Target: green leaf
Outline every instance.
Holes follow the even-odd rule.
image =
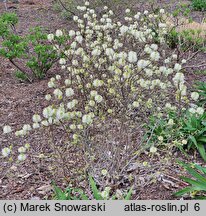
[[[201,182],[199,182],[195,180],[193,180],[189,178],[185,177],[181,177],[181,179],[182,179],[186,182],[194,186],[195,186],[195,190],[201,190],[206,191],[206,184],[205,184]]]
[[[202,142],[206,144],[206,137],[205,136],[201,136],[203,137],[198,138],[198,142]]]
[[[190,135],[192,136],[189,136],[189,138],[193,143],[196,147],[198,150],[198,145],[196,140],[194,136]]]
[[[63,191],[58,187],[56,185],[53,181],[52,183],[56,197],[58,200],[67,200],[67,197]]]
[[[98,190],[95,182],[92,177],[93,176],[89,176],[90,185],[95,199],[98,200],[104,200],[102,196],[100,194],[99,190]]]
[[[196,171],[194,170],[196,169],[191,168],[189,165],[185,164],[184,163],[183,167],[186,168],[189,173],[194,177],[201,182],[206,184],[206,178],[200,174]]]
[[[193,192],[194,190],[194,188],[190,186],[188,187],[187,187],[173,194],[176,196],[181,196],[187,193]]]
[[[125,198],[125,200],[131,200],[132,193],[133,191],[133,187],[131,187],[128,193]]]
[[[198,150],[200,154],[204,161],[206,161],[206,154],[204,144],[200,143],[198,143]]]
[[[194,167],[205,174],[206,174],[206,167],[203,167],[199,165],[195,164]]]

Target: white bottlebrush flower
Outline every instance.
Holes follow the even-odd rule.
[[[145,68],[150,64],[149,61],[143,60],[139,60],[137,64],[138,66],[138,68],[143,69]]]
[[[24,154],[20,154],[19,156],[18,154],[18,159],[19,161],[23,161],[26,160],[26,155]]]
[[[166,13],[165,12],[165,10],[164,9],[160,9],[159,13],[160,12],[162,14]]]
[[[10,126],[9,125],[5,125],[3,128],[3,133],[6,134],[11,132],[12,130]]]
[[[83,40],[83,37],[81,35],[77,35],[79,36],[76,36],[76,41],[81,44]]]
[[[155,51],[159,50],[158,49],[158,45],[156,44],[151,44],[150,48],[154,50]]]
[[[65,91],[66,96],[69,97],[73,96],[74,94],[74,90],[71,88],[67,88]]]
[[[48,41],[50,42],[54,40],[54,34],[48,34],[47,37]]]
[[[169,119],[168,123],[167,124],[171,126],[174,125],[174,120],[173,119]]]
[[[187,143],[187,140],[182,140],[181,144],[182,143],[184,145],[188,144]]]
[[[42,125],[47,127],[48,125],[49,127],[49,122],[47,120],[43,120],[41,123]]]
[[[97,103],[101,103],[103,101],[103,97],[101,95],[97,95],[95,96],[95,100]]]
[[[40,115],[36,114],[35,115],[34,114],[32,118],[33,122],[37,123],[41,121],[41,119]]]
[[[195,108],[189,108],[189,112],[193,114],[197,113],[196,112]]]
[[[65,83],[66,87],[67,86],[71,85],[71,80],[70,79],[66,79],[64,83]]]
[[[96,48],[92,51],[91,55],[92,53],[92,56],[100,56],[101,54],[101,50],[97,48]]]
[[[30,144],[28,143],[26,143],[25,146],[26,149],[29,149],[30,148]]]
[[[128,27],[123,25],[123,26],[120,27],[120,31],[122,35],[123,35],[128,32],[129,28]]]
[[[134,18],[138,20],[140,17],[141,13],[139,12],[136,14],[135,14]]]
[[[96,79],[93,81],[93,86],[95,87],[99,87],[103,85],[104,82],[102,80]]]
[[[130,9],[126,9],[125,12],[126,13],[130,13],[132,11]]]
[[[159,28],[166,28],[167,25],[164,23],[159,23]]]
[[[57,109],[56,114],[56,119],[59,120],[63,119],[65,116],[65,109],[61,107]]]
[[[146,9],[144,12],[144,15],[147,15],[149,13]]]
[[[73,16],[73,19],[75,22],[78,21],[79,17],[78,19],[78,16]]]
[[[22,136],[26,135],[27,131],[21,130],[15,132],[15,136],[18,136],[16,137],[21,136]]]
[[[59,62],[61,65],[65,65],[66,63],[66,62],[65,58],[60,58]]]
[[[140,105],[138,101],[134,101],[132,104],[132,105],[134,108],[138,108]]]
[[[173,54],[172,57],[175,61],[176,60],[178,56],[176,55],[178,54]]]
[[[72,109],[76,106],[76,104],[74,100],[67,103],[67,108],[71,110]]]
[[[72,124],[68,127],[72,130],[75,130],[76,129],[76,125],[74,124]]]
[[[191,98],[195,101],[197,101],[199,97],[199,93],[197,92],[192,92],[191,94]]]
[[[106,51],[105,52],[107,56],[114,56],[115,53],[113,49],[111,48],[106,48]]]
[[[130,63],[134,63],[137,62],[137,53],[133,51],[130,51],[128,54],[128,60]]]
[[[101,195],[103,199],[107,200],[109,197],[109,191],[106,190],[106,187],[105,190],[101,192]]]
[[[43,109],[43,116],[48,119],[50,117],[53,115],[54,111],[51,106],[49,106]]]
[[[80,130],[84,129],[83,128],[83,125],[79,124],[78,126],[77,124],[77,128]]]
[[[90,92],[90,94],[93,98],[94,97],[98,94],[97,91],[93,90]]]
[[[72,137],[74,140],[78,140],[78,135],[77,134],[73,134]]]
[[[91,100],[90,99],[89,104],[90,106],[94,107],[95,105],[95,101]]]
[[[76,34],[77,33],[73,30],[71,30],[70,29],[69,34],[70,37],[74,37]]]
[[[155,51],[153,51],[152,53],[151,51],[150,57],[152,61],[159,61],[160,57],[160,56],[159,52]]]
[[[163,136],[158,136],[158,139],[161,143],[164,139]]]
[[[56,36],[59,37],[63,36],[63,32],[60,30],[56,30]]]
[[[156,153],[157,152],[157,148],[153,146],[150,148],[150,153]]]
[[[180,83],[184,83],[184,74],[179,72],[180,73],[176,73],[173,79],[174,84],[176,85]]]
[[[180,64],[176,63],[174,67],[174,69],[177,73],[178,72],[182,69],[182,66]]]
[[[61,78],[61,76],[60,75],[56,75],[56,80],[60,80]]]
[[[9,155],[11,152],[10,148],[6,148],[8,147],[2,149],[2,153],[3,157],[5,157],[9,156]]]
[[[34,128],[32,129],[36,129],[40,127],[39,123],[33,123],[32,127]]]
[[[181,62],[183,63],[181,64],[184,64],[188,61],[185,59],[184,58]]]
[[[59,99],[61,99],[63,95],[62,91],[59,89],[55,89],[53,93],[55,96],[56,97]]]
[[[49,101],[51,100],[51,95],[49,94],[48,93],[45,97],[46,100]]]
[[[82,120],[83,123],[86,124],[91,124],[93,121],[92,117],[90,116],[92,115],[86,114],[88,115],[83,115]]]
[[[90,4],[87,0],[85,3],[85,6],[89,6]]]
[[[203,115],[204,113],[204,109],[202,107],[198,107],[196,110],[196,113],[200,115]]]
[[[31,126],[29,124],[25,124],[24,126],[23,124],[22,130],[26,132],[32,130]]]
[[[19,153],[25,153],[26,152],[26,148],[22,146],[23,147],[19,147],[18,150]]]
[[[48,82],[48,87],[50,88],[54,88],[55,87],[55,83],[51,81]]]

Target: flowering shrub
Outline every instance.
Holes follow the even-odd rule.
[[[187,97],[187,88],[183,71],[181,66],[187,63],[185,59],[180,60],[176,54],[167,53],[165,49],[167,45],[165,39],[169,29],[167,25],[164,21],[164,11],[162,8],[157,14],[146,11],[130,16],[130,10],[127,8],[124,21],[114,20],[112,11],[105,7],[101,17],[98,17],[94,10],[89,8],[89,3],[86,1],[85,5],[77,8],[83,13],[82,18],[75,16],[73,18],[79,30],[70,30],[67,34],[58,29],[55,34],[50,34],[46,37],[59,56],[59,63],[62,69],[67,71],[68,73],[65,79],[59,75],[50,79],[47,86],[52,89],[53,93],[46,95],[45,99],[49,101],[50,105],[44,108],[42,114],[35,114],[32,119],[33,121],[32,125],[26,124],[19,130],[15,131],[15,136],[22,137],[28,135],[30,131],[40,128],[50,128],[54,129],[53,124],[57,127],[62,128],[67,135],[67,139],[64,142],[65,146],[79,146],[85,154],[83,156],[87,157],[90,151],[90,159],[94,161],[100,153],[105,155],[117,164],[118,171],[123,169],[119,166],[124,166],[127,161],[122,159],[124,165],[119,163],[119,157],[127,156],[131,157],[131,152],[138,147],[135,140],[131,138],[127,143],[120,146],[113,136],[109,142],[115,144],[115,148],[106,149],[102,152],[102,141],[98,154],[95,154],[95,145],[98,135],[104,136],[105,133],[99,134],[98,131],[109,128],[107,124],[109,122],[119,130],[120,138],[124,131],[134,130],[142,124],[148,122],[149,116],[167,116],[168,111],[176,111],[180,115],[183,110],[189,106],[190,98]],[[66,46],[58,43],[60,38],[66,38],[69,36]],[[2,152],[5,157],[11,153],[9,148],[4,148]],[[12,129],[8,126],[4,126],[4,132],[9,133]],[[197,98],[197,94],[193,94],[193,99]],[[129,153],[124,154],[128,149],[130,149]],[[152,147],[151,152],[156,151]],[[63,156],[68,156],[62,152]]]

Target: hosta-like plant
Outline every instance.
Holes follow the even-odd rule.
[[[206,168],[196,164],[192,165],[183,163],[184,162],[179,162],[180,165],[185,168],[188,172],[193,178],[183,177],[181,177],[182,179],[183,180],[189,184],[189,186],[175,193],[174,195],[178,196],[182,196],[188,193],[192,194],[193,192],[193,196],[199,192],[205,193],[206,191]],[[206,196],[204,195],[202,196],[195,196],[195,198],[200,199],[206,199]]]

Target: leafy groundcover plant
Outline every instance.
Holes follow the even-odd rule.
[[[192,0],[192,7],[195,9],[193,10],[206,11],[206,1],[204,0]]]
[[[80,189],[68,188],[63,191],[53,183],[54,190],[55,194],[55,199],[60,200],[89,200],[89,197]],[[92,192],[93,199],[98,200],[114,200],[117,198],[116,195],[110,197],[110,192],[111,188],[110,187],[106,187],[102,192],[99,191],[96,184],[94,180],[91,176],[89,176],[89,180]],[[132,187],[124,198],[123,196],[122,199],[126,200],[130,200],[132,195]]]

